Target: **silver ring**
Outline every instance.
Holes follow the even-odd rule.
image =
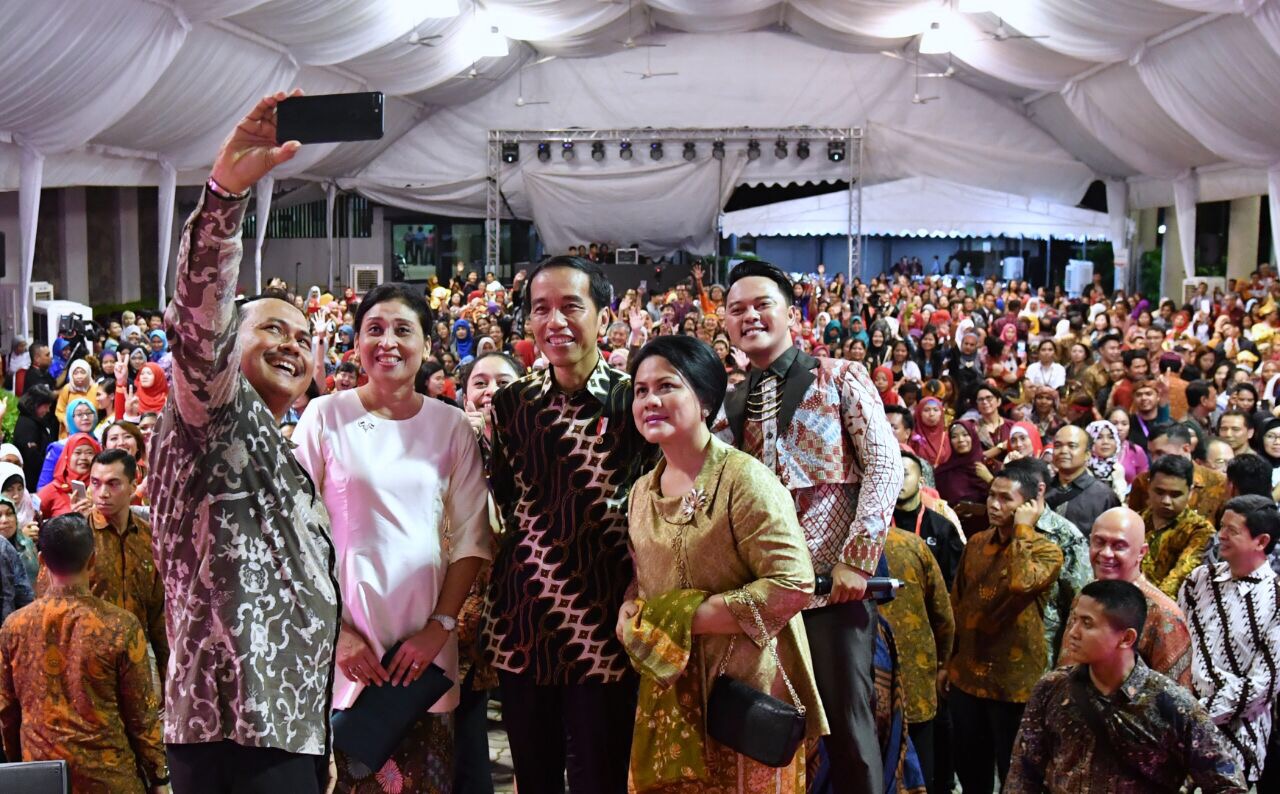
[[[420,663],[413,663],[412,668],[416,670],[420,668],[421,667]]]

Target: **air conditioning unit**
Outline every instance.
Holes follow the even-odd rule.
[[[639,261],[638,249],[634,248],[620,248],[615,250],[615,264],[620,265],[637,265]]]
[[[358,296],[362,295],[383,282],[383,265],[352,264],[350,268],[350,284]]]
[[[1092,282],[1093,274],[1093,262],[1089,260],[1077,260],[1073,259],[1068,261],[1065,274],[1065,288],[1069,297],[1080,297]]]
[[[71,301],[61,300],[36,300],[33,307],[33,318],[32,333],[35,340],[43,343],[50,344],[58,337],[59,324],[62,317],[73,314],[78,314],[84,322],[93,320],[93,312],[90,306]]]

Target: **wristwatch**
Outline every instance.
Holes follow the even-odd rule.
[[[436,621],[448,632],[452,632],[456,629],[457,622],[456,618],[448,615],[436,613],[430,616],[429,621]]]

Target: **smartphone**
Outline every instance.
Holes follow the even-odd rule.
[[[80,500],[87,500],[88,498],[87,490],[85,484],[81,482],[72,480],[70,484],[72,493],[75,499]]]
[[[374,140],[383,138],[384,95],[380,92],[355,93],[290,97],[277,104],[277,143],[296,140],[303,144]]]
[[[1025,355],[1027,347],[1027,343],[1024,341],[1019,341],[1017,344],[1017,351],[1019,355]]]

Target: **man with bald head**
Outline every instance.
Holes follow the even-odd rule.
[[[1118,507],[1106,511],[1095,521],[1089,541],[1089,554],[1094,576],[1099,580],[1119,580],[1132,583],[1140,589],[1147,602],[1146,619],[1136,649],[1148,666],[1189,688],[1191,681],[1191,652],[1190,635],[1183,612],[1175,602],[1148,581],[1141,572],[1141,563],[1148,549],[1142,516],[1127,507]],[[1074,664],[1065,646],[1059,664]]]
[[[1091,452],[1091,437],[1081,428],[1070,424],[1059,430],[1054,437],[1053,465],[1057,475],[1045,493],[1046,505],[1075,524],[1087,539],[1097,517],[1110,508],[1121,506],[1119,499],[1113,488],[1094,477],[1087,468]]]

